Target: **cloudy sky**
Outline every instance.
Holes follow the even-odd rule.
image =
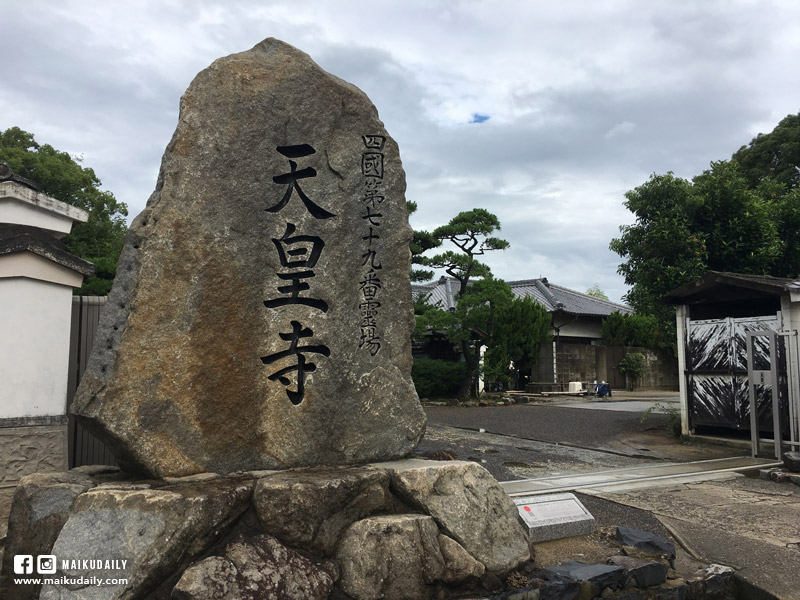
[[[267,37],[277,37],[309,53],[324,69],[359,86],[372,98],[390,134],[398,141],[408,181],[407,197],[420,205],[411,225],[424,230],[443,224],[460,211],[482,206],[498,215],[511,247],[486,257],[496,276],[509,280],[540,277],[583,292],[596,282],[616,302],[627,290],[616,270],[620,261],[607,244],[632,217],[622,205],[625,192],[644,182],[650,174],[670,171],[687,178],[702,172],[711,160],[725,159],[759,132],[770,132],[781,118],[800,109],[800,3],[795,1],[675,0],[496,1],[442,0],[352,1],[0,0],[4,25],[0,43],[4,74],[0,90],[0,130],[15,125],[35,134],[37,140],[81,157],[134,216],[142,209],[155,184],[161,157],[176,125],[179,98],[197,72],[221,56],[245,50]]]

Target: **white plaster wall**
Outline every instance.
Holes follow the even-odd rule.
[[[0,255],[0,278],[10,278],[25,277],[31,279],[36,279],[71,287],[80,287],[83,281],[83,275],[55,262],[31,252],[18,252],[12,254]]]
[[[73,220],[66,216],[51,212],[12,198],[0,199],[0,223],[11,223],[38,227],[51,233],[57,238],[62,238],[69,232],[72,226]]]
[[[18,277],[0,279],[0,418],[62,415],[66,414],[66,399],[71,317],[71,287]]]
[[[791,333],[786,337],[789,381],[790,422],[790,441],[800,441],[800,340],[797,335],[800,328],[800,298],[796,298],[795,294],[781,297],[781,311],[783,323],[783,331]],[[799,447],[791,447],[796,451]]]
[[[73,222],[86,222],[89,216],[88,212],[34,190],[14,181],[0,182],[0,223],[12,223],[39,227],[49,231],[59,238],[69,232]]]
[[[568,322],[560,327],[560,336],[596,338],[601,338],[601,327],[600,318],[587,318],[581,317],[574,321]],[[558,315],[556,325],[566,319]],[[555,330],[552,330],[550,334],[555,335]]]

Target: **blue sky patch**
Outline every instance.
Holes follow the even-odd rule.
[[[490,116],[477,113],[474,113],[470,122],[471,123],[482,123],[490,119]]]

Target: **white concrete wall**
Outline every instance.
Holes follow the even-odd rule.
[[[2,342],[0,346],[0,418],[62,415],[66,414],[66,400],[71,314],[71,287],[20,277],[0,279],[0,331]]]
[[[787,350],[787,367],[789,379],[789,401],[790,405],[789,416],[790,441],[796,442],[800,441],[800,339],[798,339],[798,331],[800,331],[800,298],[795,293],[781,298],[781,310],[783,325],[783,331],[791,334],[785,338]],[[800,447],[795,446],[788,449],[797,451]]]
[[[47,231],[57,238],[62,238],[71,230],[72,220],[64,216],[41,209],[33,205],[21,202],[15,199],[0,200],[0,222],[17,224],[37,227]]]
[[[83,275],[64,266],[31,252],[19,252],[0,256],[0,278],[15,278],[24,277],[76,288],[81,287],[83,280]]]
[[[5,181],[0,184],[0,223],[11,223],[38,227],[48,231],[56,237],[60,238],[69,233],[73,222],[86,222],[89,216],[88,212],[60,201],[15,182]]]

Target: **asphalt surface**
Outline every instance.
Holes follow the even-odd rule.
[[[642,460],[624,455],[531,440],[508,435],[502,435],[429,423],[425,437],[416,450],[418,455],[437,460],[459,459],[478,462],[500,481],[534,478],[546,475],[580,473],[629,467],[641,465]]]
[[[519,404],[510,406],[485,407],[431,406],[424,407],[430,424],[477,430],[483,429],[487,432],[552,443],[565,443],[578,447],[596,449],[606,449],[610,441],[648,430],[667,431],[668,415],[650,414],[642,424],[642,413],[601,410],[590,410],[545,404]]]

